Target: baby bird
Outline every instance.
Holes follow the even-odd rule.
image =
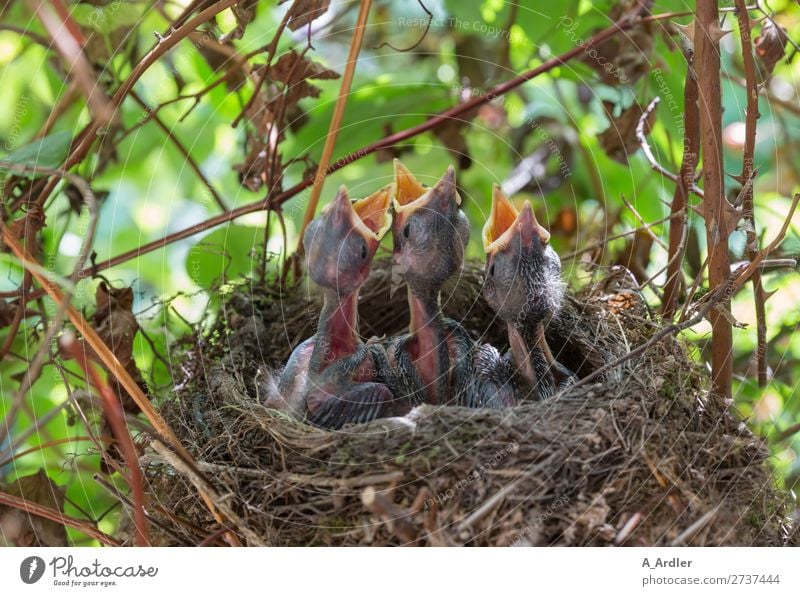
[[[390,352],[390,358],[407,377],[416,393],[415,401],[436,404],[444,403],[452,393],[451,369],[467,347],[456,323],[445,318],[440,309],[440,294],[442,286],[461,267],[464,252],[469,236],[469,223],[459,207],[460,199],[456,190],[454,169],[450,166],[443,177],[431,188],[425,188],[399,160],[394,160],[395,175],[393,203],[395,212],[392,227],[394,245],[393,260],[394,270],[399,272],[407,284],[410,319],[408,334],[397,341]]]
[[[375,253],[382,238],[389,229],[391,218],[389,213],[390,195],[387,187],[364,199],[352,202],[348,198],[346,189],[342,186],[333,202],[309,226],[303,239],[309,276],[324,292],[324,301],[316,333],[294,350],[279,380],[277,394],[268,398],[267,405],[305,416],[312,423],[325,428],[337,429],[347,422],[365,422],[376,418],[404,414],[410,407],[393,397],[388,387],[379,381],[385,360],[378,346],[362,344],[357,331],[357,307],[359,290],[366,279]]]
[[[494,365],[502,366],[499,354],[489,346],[476,346],[464,329],[456,322],[443,316],[440,306],[440,291],[445,282],[461,268],[469,235],[469,222],[460,208],[461,200],[457,192],[454,169],[450,166],[441,179],[431,188],[425,188],[399,160],[395,160],[394,205],[395,214],[392,226],[394,244],[393,263],[407,284],[410,318],[409,333],[389,346],[389,362],[406,381],[395,385],[405,385],[413,403],[443,404],[447,403],[475,407],[507,404],[514,397],[502,374]]]
[[[517,384],[518,399],[545,399],[555,394],[557,382],[571,378],[571,373],[553,359],[544,337],[544,322],[561,308],[565,290],[561,275],[560,259],[549,244],[550,234],[537,221],[529,202],[525,202],[521,212],[516,209],[499,187],[494,185],[491,213],[483,229],[483,242],[487,257],[485,275],[484,296],[489,304],[507,325],[512,362],[520,380]]]

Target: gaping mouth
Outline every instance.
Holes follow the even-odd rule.
[[[387,186],[365,198],[354,201],[352,205],[356,215],[354,227],[366,236],[379,242],[391,227],[391,216],[389,209],[391,202],[391,187]]]
[[[394,159],[394,173],[393,198],[396,209],[405,206],[421,197],[426,191],[426,189],[399,159]]]
[[[394,164],[395,179],[392,186],[394,210],[402,218],[421,208],[429,207],[432,203],[435,196],[446,196],[455,198],[456,206],[461,206],[461,199],[455,188],[455,171],[450,165],[440,180],[432,187],[426,187],[396,158]]]
[[[379,242],[391,226],[390,201],[390,188],[386,187],[365,198],[351,201],[348,196],[346,186],[341,186],[335,199],[323,209],[323,216],[330,225],[347,231],[344,232],[356,231],[368,241]]]
[[[540,242],[545,245],[550,239],[550,233],[538,223],[529,202],[525,202],[522,212],[518,211],[498,185],[494,185],[493,190],[491,211],[488,219],[482,230],[483,245],[486,253],[494,253],[507,246],[515,235],[519,234],[524,238],[532,238],[534,234],[538,235]]]

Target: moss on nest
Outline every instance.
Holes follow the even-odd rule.
[[[319,302],[302,287],[282,291],[244,286],[227,296],[215,321],[203,335],[194,338],[182,365],[186,377],[162,408],[165,418],[191,452],[216,492],[239,515],[238,532],[267,545],[516,545],[670,545],[781,545],[791,541],[783,495],[775,488],[764,444],[724,406],[708,400],[706,376],[692,364],[678,341],[670,338],[603,376],[602,382],[579,386],[554,399],[498,411],[426,406],[415,411],[410,422],[390,418],[329,433],[260,406],[259,389],[266,370],[281,365],[294,345],[313,333]],[[646,341],[659,326],[633,309],[609,311],[607,297],[590,292],[569,299],[563,314],[549,326],[548,335],[558,358],[584,376]],[[173,519],[169,543],[196,543],[216,525],[189,482],[152,453],[145,456],[150,495]],[[469,266],[444,294],[444,310],[480,337],[502,348],[506,334],[480,296],[480,268]],[[390,297],[390,268],[378,266],[362,292],[359,322],[363,336],[399,333],[408,322],[403,290]]]

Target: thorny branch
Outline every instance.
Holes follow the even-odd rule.
[[[695,69],[698,74],[701,145],[703,157],[704,199],[703,204],[709,259],[709,283],[712,288],[723,288],[730,275],[730,261],[728,241],[731,232],[726,215],[729,206],[724,191],[724,173],[722,143],[722,111],[719,42],[723,34],[719,25],[717,0],[698,0],[694,39],[695,45]],[[727,300],[709,313],[712,327],[711,349],[713,394],[720,399],[727,399],[731,397],[733,337],[729,303]]]
[[[743,187],[742,205],[746,223],[746,251],[749,259],[755,258],[758,248],[758,240],[754,214],[753,185],[756,174],[754,161],[757,121],[760,115],[758,109],[758,86],[756,76],[756,68],[751,43],[750,20],[744,0],[736,0],[736,4],[745,74],[747,100],[745,118],[745,140],[743,154],[742,170],[739,180]],[[767,373],[766,350],[767,333],[765,303],[768,297],[764,289],[760,271],[756,270],[752,278],[756,318],[757,336],[756,359],[758,385],[763,388],[767,383]]]

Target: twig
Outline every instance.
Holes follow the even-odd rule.
[[[647,225],[645,221],[636,209],[634,205],[623,195],[621,195],[621,199],[625,205],[633,214],[641,226],[639,229],[644,230],[651,239],[664,249],[667,250],[668,248],[662,240],[656,235],[652,231]]]
[[[360,7],[339,92],[323,148],[321,157],[314,180],[309,200],[298,235],[298,245],[297,252],[302,254],[303,239],[306,228],[314,217],[335,146],[336,139],[339,133],[359,54],[362,44],[372,0],[360,0]]]
[[[655,97],[644,110],[636,126],[636,136],[642,150],[651,166],[652,169],[674,182],[679,182],[679,176],[669,171],[665,168],[657,161],[647,140],[644,128],[647,120],[660,101],[660,97]],[[689,188],[693,193],[702,198],[704,195],[704,191],[698,188],[692,183]]]
[[[224,201],[215,188],[205,176],[197,163],[183,144],[175,135],[171,129],[165,124],[157,114],[153,114],[152,119],[174,145],[200,180],[205,188],[209,191],[215,201],[222,211],[229,210]],[[150,112],[150,108],[138,95],[135,91],[131,91],[131,97],[142,107]]]
[[[52,42],[48,39],[32,31],[28,28],[20,27],[12,24],[4,23],[0,23],[0,31],[10,31],[29,38],[34,42],[48,50],[51,50],[53,46]]]
[[[488,499],[459,524],[459,530],[462,531],[470,528],[476,522],[484,517],[499,503],[510,493],[514,490],[521,481],[518,479],[511,482],[498,491]]]
[[[685,545],[687,540],[689,539],[706,525],[716,514],[720,507],[720,505],[718,505],[704,514],[681,533],[681,534],[671,541],[669,546],[673,547]]]
[[[122,493],[114,486],[99,474],[94,474],[93,479],[114,498],[120,502],[125,507],[130,510],[136,511],[136,505],[127,496]],[[144,513],[148,520],[181,544],[185,544],[185,540],[168,525],[156,517],[151,516],[145,509]]]
[[[388,47],[397,52],[405,53],[417,48],[425,39],[429,31],[433,19],[433,15],[422,2],[422,0],[417,0],[418,3],[423,10],[428,16],[424,32],[422,34],[418,40],[412,45],[406,48],[399,48],[386,41],[374,47],[375,50],[380,49],[384,47]],[[511,7],[512,13],[517,11],[517,4],[512,4]],[[510,28],[507,27],[506,30]]]
[[[691,286],[686,296],[685,301],[678,320],[681,322],[685,320],[687,316],[687,313],[701,284],[708,265],[708,257],[706,256],[703,261]]]
[[[753,258],[757,252],[758,239],[755,219],[753,186],[756,173],[754,166],[754,157],[757,128],[757,121],[760,115],[758,109],[758,87],[755,62],[751,42],[750,20],[744,0],[734,0],[738,11],[738,19],[746,84],[745,88],[747,97],[745,120],[745,140],[743,153],[742,170],[740,181],[743,186],[742,206],[745,217],[749,224],[746,228],[748,258]],[[753,274],[752,278],[756,318],[757,338],[756,357],[758,386],[764,388],[767,384],[767,371],[766,352],[767,330],[765,303],[768,297],[764,290],[760,271],[756,270]]]
[[[643,519],[643,513],[636,511],[638,512],[633,513],[620,530],[615,537],[613,542],[615,546],[618,546],[625,542],[627,539]]]
[[[335,487],[354,487],[403,481],[405,477],[404,471],[398,471],[347,478],[322,477],[317,475],[310,475],[291,473],[276,476],[276,473],[250,468],[217,464],[198,460],[195,464],[198,470],[218,476],[226,473],[254,478],[261,478],[296,484],[308,484],[316,486]],[[157,455],[145,454],[139,460],[147,464],[154,463],[165,463],[164,459]]]
[[[0,461],[0,470],[17,459],[35,452],[60,445],[83,441],[93,441],[93,438],[88,436],[74,436],[60,439],[56,439],[45,442],[25,450],[18,452],[11,451],[12,455]]]
[[[664,297],[662,303],[662,314],[665,319],[672,320],[677,309],[678,299],[683,287],[682,271],[688,232],[688,219],[689,191],[694,185],[694,179],[699,153],[699,116],[698,101],[699,93],[697,81],[693,73],[691,53],[684,52],[687,62],[687,70],[684,89],[684,118],[683,155],[680,168],[680,173],[672,199],[670,220],[667,277],[664,287]]]
[[[779,433],[774,439],[774,443],[778,443],[793,437],[796,433],[800,432],[800,423],[795,423]]]
[[[62,513],[50,507],[21,498],[4,492],[0,492],[0,504],[24,511],[29,514],[44,518],[77,530],[109,546],[122,546],[121,542],[97,529],[95,525],[87,521],[72,517]]]
[[[668,216],[652,222],[647,223],[642,226],[604,238],[604,239],[593,243],[573,252],[568,253],[561,257],[562,260],[568,260],[587,252],[590,252],[598,248],[605,247],[610,241],[634,235],[645,228],[649,229],[666,222],[672,217]]]

